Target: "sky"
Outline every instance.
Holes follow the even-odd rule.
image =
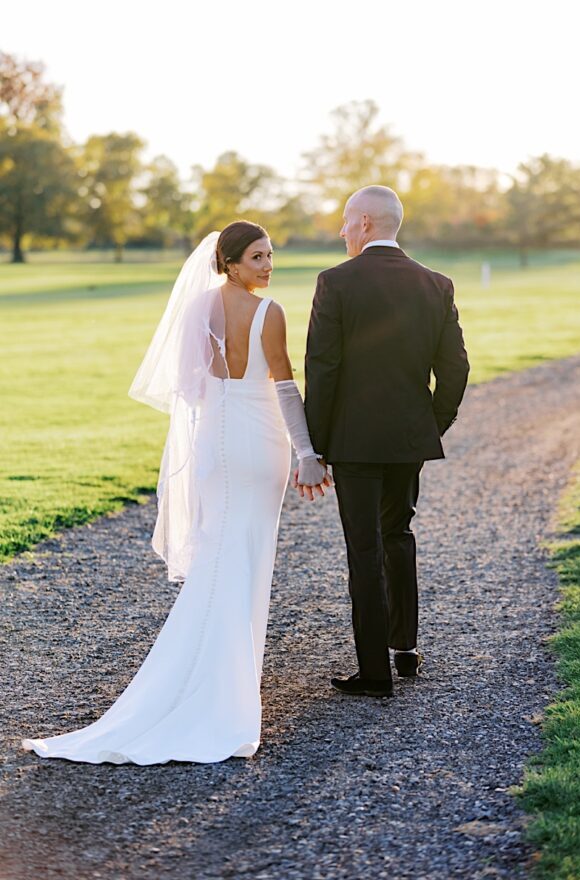
[[[453,0],[401,0],[397,3],[374,0],[304,0],[259,2],[191,0],[99,0],[98,4],[67,0],[30,0],[4,9],[0,33],[0,50],[46,64],[48,78],[64,87],[65,127],[76,142],[94,133],[136,131],[147,143],[146,158],[163,153],[174,161],[185,179],[193,163],[209,167],[222,151],[235,150],[250,161],[268,164],[290,178],[298,173],[303,152],[316,146],[320,135],[332,129],[331,110],[344,103],[371,98],[380,106],[380,119],[412,149],[423,152],[431,162],[491,166],[508,173],[528,157],[545,152],[580,161],[578,35],[580,7],[576,0],[457,2]]]

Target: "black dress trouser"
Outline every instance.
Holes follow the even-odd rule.
[[[333,474],[347,549],[350,592],[355,643],[361,678],[386,679],[391,677],[388,647],[406,651],[417,645],[418,605],[415,538],[409,524],[415,513],[419,490],[419,474],[424,462],[383,464],[333,462]]]

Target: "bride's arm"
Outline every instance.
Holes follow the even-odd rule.
[[[269,366],[271,375],[277,381],[293,380],[293,372],[287,349],[285,313],[281,305],[273,300],[267,308],[262,333],[262,344],[265,356]]]
[[[311,487],[320,485],[325,481],[326,469],[320,462],[312,446],[305,416],[302,397],[293,376],[292,368],[287,349],[285,312],[278,303],[272,302],[267,311],[262,334],[262,342],[264,353],[274,380],[282,413],[299,460],[298,484]]]

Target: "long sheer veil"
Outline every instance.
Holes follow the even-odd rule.
[[[187,575],[194,552],[200,520],[199,494],[197,485],[200,472],[211,460],[213,449],[201,449],[194,443],[200,420],[208,409],[204,405],[208,376],[228,377],[225,355],[225,318],[215,255],[219,232],[213,232],[206,236],[185,262],[176,280],[165,310],[128,392],[129,396],[170,415],[170,423],[161,461],[157,487],[158,513],[152,540],[153,549],[167,563],[169,581],[183,581]]]

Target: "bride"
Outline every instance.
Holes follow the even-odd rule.
[[[45,757],[92,763],[162,764],[169,761],[212,762],[253,755],[259,747],[261,722],[260,686],[270,594],[280,513],[291,464],[289,433],[300,463],[297,481],[311,499],[331,484],[326,469],[312,449],[299,390],[293,380],[287,349],[284,311],[278,304],[253,292],[268,287],[272,271],[272,247],[266,231],[256,224],[241,220],[207,236],[186,261],[176,281],[163,316],[128,395],[171,415],[159,476],[157,519],[151,545],[168,565],[168,578],[183,584],[168,617],[137,674],[113,704],[96,722],[78,730],[44,738],[22,739],[22,747]]]

